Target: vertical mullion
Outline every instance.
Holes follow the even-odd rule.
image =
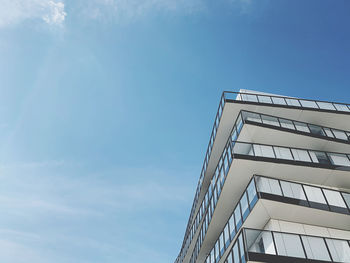
[[[303,241],[301,235],[299,235],[299,236],[302,246],[306,260],[308,258],[307,255],[305,247],[303,243]]]
[[[274,234],[274,232],[272,231],[269,232],[271,233],[274,246],[276,255],[278,256],[278,253],[275,239]]]
[[[327,243],[325,238],[324,237],[322,238],[325,244],[329,255],[332,262],[334,262],[334,261],[330,252],[330,250]]]

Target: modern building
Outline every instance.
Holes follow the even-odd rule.
[[[289,262],[297,263],[302,262],[350,262],[350,104],[285,97],[253,91],[242,90],[238,92],[224,92],[221,98],[214,124],[181,249],[175,263]]]

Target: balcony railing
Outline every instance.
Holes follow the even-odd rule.
[[[312,109],[329,111],[344,112],[350,112],[350,104],[338,103],[323,101],[315,100],[301,99],[289,97],[273,95],[268,95],[248,93],[230,92],[224,91],[225,100],[241,101],[264,104],[270,104],[274,105],[291,107]]]
[[[294,161],[311,164],[315,166],[331,166],[335,168],[340,167],[350,167],[350,155],[341,153],[325,152],[305,149],[288,147],[284,147],[271,145],[233,141],[232,143],[233,155],[249,156],[254,157],[260,157],[278,160],[283,161]]]
[[[350,193],[347,193],[326,188],[316,187],[317,186],[298,183],[261,176],[256,175],[251,180],[234,208],[232,213],[207,257],[205,262],[218,263],[225,252],[238,233],[259,199],[267,199],[292,204],[305,206],[348,215],[350,214]]]
[[[274,262],[339,262],[350,262],[350,244],[349,240],[339,239],[324,237],[282,232],[251,229],[243,229],[244,249],[245,260],[257,261],[272,262],[271,259],[275,258]],[[237,250],[234,245],[233,250],[228,256],[225,262],[230,263],[236,263],[237,256],[235,254]]]
[[[317,125],[307,123],[278,117],[270,115],[263,114],[247,111],[241,111],[242,118],[244,122],[251,122],[266,125],[272,127],[276,127],[280,128],[284,130],[288,130],[302,134],[306,134],[318,137],[323,138],[340,141],[341,142],[349,142],[350,132],[332,128],[324,127]]]
[[[335,103],[331,102],[301,99],[279,96],[275,96],[258,94],[234,92],[229,92],[225,91],[221,97],[210,138],[205,156],[203,165],[196,191],[190,215],[186,229],[182,247],[176,262],[182,262],[188,248],[189,235],[193,234],[193,226],[195,223],[195,213],[198,207],[199,195],[202,189],[202,185],[207,169],[217,131],[226,102],[240,102],[264,104],[268,105],[269,104],[286,107],[297,108],[304,108],[314,110],[319,110],[332,111],[344,113],[350,113],[350,105],[342,103]],[[203,211],[197,211],[197,214],[203,214]],[[338,137],[334,134],[336,138]],[[203,205],[202,201],[201,205]]]

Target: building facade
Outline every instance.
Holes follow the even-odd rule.
[[[180,252],[174,263],[204,263],[289,262],[350,262],[350,104],[337,103],[280,96],[252,91],[241,90],[240,92],[224,92],[221,98],[214,124]]]

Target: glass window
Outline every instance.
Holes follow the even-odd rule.
[[[236,242],[233,247],[233,251],[232,249],[233,255],[233,262],[235,263],[239,263],[239,255],[238,242]]]
[[[341,240],[330,239],[326,239],[327,244],[330,251],[330,253],[334,262],[350,262],[350,247],[347,243],[347,241]]]
[[[253,144],[255,156],[260,156],[273,158],[275,157],[274,154],[272,147],[273,146],[261,145]]]
[[[237,134],[239,134],[243,125],[243,124],[242,120],[241,115],[239,115],[236,121],[236,126]]]
[[[232,259],[232,253],[231,251],[227,258],[227,262],[226,260],[227,263],[232,263],[233,262]]]
[[[332,129],[333,132],[336,138],[344,140],[348,140],[348,137],[345,133],[345,132],[338,130]]]
[[[240,251],[241,259],[241,263],[245,263],[246,262],[245,257],[245,250],[244,248],[242,235],[241,233],[238,238]]]
[[[238,137],[238,135],[236,129],[234,129],[232,133],[232,141],[236,141]]]
[[[262,122],[260,118],[260,115],[255,113],[249,112],[242,112],[243,119],[246,120],[260,123]]]
[[[249,252],[261,253],[266,254],[270,254],[274,255],[276,254],[274,245],[271,232],[267,231],[263,231],[250,229],[246,229],[245,231],[247,240],[247,247]]]
[[[272,102],[270,97],[268,96],[263,96],[259,95],[258,98],[260,103],[267,103],[271,104]]]
[[[308,127],[305,123],[298,122],[294,122],[296,129],[303,132],[307,132],[309,133],[310,131]]]
[[[230,240],[229,225],[229,223],[227,223],[224,229],[224,236],[225,240],[224,240],[226,248],[229,244]]]
[[[323,238],[307,236],[302,236],[302,239],[308,259],[331,261],[328,252],[326,245],[323,239]]]
[[[258,102],[257,97],[256,95],[245,94],[241,94],[242,100],[247,101],[254,102]]]
[[[315,163],[328,164],[329,166],[330,162],[326,154],[323,152],[309,151],[309,153],[311,157],[313,162]]]
[[[210,254],[210,262],[215,262],[214,259],[214,250],[213,248]]]
[[[216,263],[218,261],[220,253],[219,250],[219,239],[218,239],[215,245],[215,255]]]
[[[224,235],[223,231],[220,236],[220,240],[219,238],[220,242],[220,257],[221,257],[225,249]]]
[[[236,229],[239,230],[242,225],[242,219],[240,210],[240,206],[239,203],[234,211],[234,214],[236,226]]]
[[[262,177],[257,177],[257,188],[259,192],[263,192],[278,195],[282,195],[282,193],[279,185],[278,180]]]
[[[280,121],[281,127],[282,127],[295,130],[295,128],[292,121],[284,119],[279,119]]]
[[[261,116],[262,118],[262,122],[265,124],[276,126],[280,126],[277,118],[270,116],[263,115]]]
[[[233,148],[233,153],[235,154],[252,155],[253,155],[253,151],[252,144],[247,143],[243,143],[237,142],[236,143]]]
[[[306,200],[306,198],[303,190],[301,185],[299,184],[284,181],[280,181],[284,196],[301,200]]]
[[[326,204],[326,200],[325,200],[323,195],[321,189],[317,187],[315,187],[304,185],[304,189],[307,197],[309,201],[319,203]]]
[[[327,136],[330,137],[334,138],[334,135],[333,135],[331,130],[327,128],[324,128],[324,130]]]
[[[304,252],[299,235],[290,234],[282,233],[273,233],[275,240],[277,252],[278,255],[293,257],[301,258],[305,258]]]
[[[249,214],[250,211],[249,210],[248,202],[246,193],[245,191],[240,201],[241,208],[242,212],[243,221],[245,221],[245,220]]]
[[[331,104],[333,103],[323,102],[317,102],[318,105],[320,109],[335,110],[335,107]]]
[[[309,128],[312,134],[323,136],[325,136],[325,134],[323,130],[320,126],[313,125],[309,125]]]
[[[282,159],[293,160],[293,157],[289,148],[281,147],[274,147],[275,152],[276,156],[276,158]]]
[[[290,99],[286,98],[285,101],[286,99],[287,104],[291,106],[295,106],[300,107],[301,106],[299,102],[297,101],[299,100],[294,99]]]
[[[273,102],[273,104],[287,105],[286,104],[286,100],[285,102],[284,98],[276,97],[271,97]]]
[[[301,103],[303,107],[314,108],[318,108],[317,104],[313,101],[301,100],[300,99],[300,103]]]
[[[231,239],[233,239],[236,233],[235,229],[234,214],[232,214],[229,220],[229,226],[231,233],[230,232]]]
[[[347,112],[350,111],[348,107],[346,105],[338,104],[333,104],[338,111],[343,111]]]
[[[325,195],[329,205],[346,208],[346,206],[342,197],[338,191],[329,190],[325,189],[323,189],[323,191]]]
[[[257,201],[257,195],[255,186],[255,182],[253,178],[247,188],[247,191],[249,202],[250,207],[252,208]]]
[[[300,161],[311,162],[308,152],[306,150],[296,149],[291,149],[295,160]]]
[[[346,166],[350,166],[350,162],[346,155],[342,154],[338,154],[330,153],[329,156],[331,160],[334,165]]]
[[[349,209],[350,207],[350,194],[346,193],[342,193],[342,197],[343,196],[346,203],[348,207]]]

